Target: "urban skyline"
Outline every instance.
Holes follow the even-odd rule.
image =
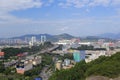
[[[119,20],[120,22],[120,0],[8,0],[0,0],[0,37],[9,37],[18,36],[26,34],[38,34],[43,33],[56,34],[67,33],[78,36],[95,35],[105,33],[119,33],[120,28],[119,24],[120,26]]]

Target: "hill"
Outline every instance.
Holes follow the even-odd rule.
[[[120,33],[114,34],[116,33],[103,33],[105,34],[100,34],[99,37],[105,38],[116,39],[120,39]]]
[[[36,40],[40,40],[40,39],[42,35],[46,36],[47,40],[50,41],[54,41],[52,42],[57,41],[61,39],[71,39],[76,37],[73,36],[65,33],[63,34],[58,35],[44,34],[30,34],[17,37],[10,38],[13,39],[20,39],[25,40],[25,38],[32,38],[30,37],[34,36],[38,39]]]
[[[84,80],[89,77],[91,76],[100,76],[101,79],[101,76],[109,78],[115,78],[120,76],[120,61],[119,63],[120,59],[120,52],[119,52],[115,54],[110,57],[101,56],[101,57],[89,63],[85,63],[85,61],[82,61],[76,64],[75,67],[67,70],[56,71],[50,78],[49,80]],[[95,79],[95,77],[94,78],[93,80],[102,80],[100,79]],[[89,78],[88,80],[90,80]]]
[[[70,35],[66,33],[64,33],[62,34],[53,36],[59,40],[64,39],[71,39],[76,37],[71,35]]]
[[[49,41],[56,42],[56,41],[64,39],[69,39],[67,40],[75,38],[80,38],[81,41],[90,41],[88,42],[93,41],[98,41],[100,39],[104,39],[106,41],[115,41],[115,37],[114,39],[109,37],[110,35],[109,36],[105,35],[107,36],[103,35],[105,36],[101,35],[97,36],[93,36],[79,37],[73,36],[69,34],[65,33],[57,35],[45,34],[29,34],[16,37],[9,38],[6,39],[17,39],[25,40],[27,37],[27,39],[31,39],[32,36],[35,36],[37,40],[40,40],[42,35],[46,36],[48,42]],[[0,38],[0,40],[7,40],[5,39],[7,38]]]

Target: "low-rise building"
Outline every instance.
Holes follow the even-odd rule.
[[[65,61],[60,60],[56,62],[56,69],[58,70],[65,69],[69,69],[73,67],[75,67],[73,66],[77,63],[75,61],[68,59],[63,60]]]
[[[28,61],[23,61],[19,62],[16,66],[16,69],[17,73],[22,74],[26,73],[24,72],[30,70],[34,67],[33,66],[32,63]]]
[[[60,60],[56,62],[55,67],[56,70],[61,70],[62,68],[62,60]]]
[[[24,74],[24,72],[30,70],[35,66],[36,66],[41,63],[42,59],[42,57],[41,56],[37,56],[35,57],[29,57],[29,59],[19,61],[16,65],[16,69],[17,73],[22,74]]]

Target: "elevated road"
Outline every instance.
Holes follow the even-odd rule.
[[[54,45],[53,47],[49,48],[43,50],[38,52],[38,53],[28,56],[25,58],[30,58],[36,56],[40,54],[49,53],[54,50],[58,48],[60,46],[58,45]]]

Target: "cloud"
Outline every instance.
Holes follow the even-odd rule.
[[[78,8],[89,7],[102,6],[106,7],[111,6],[115,6],[113,7],[118,6],[120,5],[120,0],[67,0],[64,2],[60,2],[58,5],[62,7],[73,7]]]
[[[36,7],[41,7],[42,6],[42,2],[39,0],[0,0],[0,11],[7,12],[15,10],[19,10],[31,8]]]
[[[52,3],[53,5],[54,1],[55,0],[48,0],[44,2],[44,5],[47,6],[51,6]],[[43,1],[44,1],[45,0],[43,0]]]
[[[49,6],[55,1],[53,0],[45,0],[47,1],[43,0],[0,0],[0,23],[16,22],[25,22],[23,21],[27,22],[25,21],[30,21],[32,20],[22,18],[18,18],[18,17],[11,14],[9,14],[13,11],[16,11],[23,10],[31,8],[40,8],[44,6]]]
[[[119,22],[120,17],[116,16],[116,17],[96,18],[88,18],[72,19],[55,20],[38,20],[34,21],[36,20],[23,19],[19,19],[19,20],[14,17],[13,19],[16,21],[7,21],[4,23],[0,24],[1,28],[0,29],[1,35],[4,34],[8,34],[5,36],[12,36],[12,35],[14,36],[23,34],[34,33],[46,33],[44,32],[55,34],[66,32],[64,33],[70,33],[76,35],[86,35],[97,34],[107,32],[118,32],[120,27],[119,28],[120,23]],[[12,34],[13,32],[17,34]],[[108,27],[110,28],[112,29],[108,29]],[[8,29],[10,30],[7,30]]]
[[[111,3],[113,6],[119,6],[120,4],[120,0],[112,0]]]
[[[88,4],[90,5],[88,6],[108,6],[110,4],[111,0],[94,0]]]
[[[64,3],[62,2],[57,5],[64,7],[68,7],[73,6],[77,8],[80,8],[85,6],[85,4],[87,4],[89,0],[66,0],[66,3]]]
[[[4,23],[2,24],[9,22],[13,22],[11,21],[16,22],[20,22],[18,21],[22,22],[20,21],[26,21],[26,19],[22,19],[18,18],[13,15],[10,14],[10,12],[17,10],[22,10],[30,8],[34,8],[35,6],[35,8],[42,7],[43,4],[41,0],[0,0],[0,23]]]
[[[48,0],[48,3],[53,3],[55,1],[53,0]]]

